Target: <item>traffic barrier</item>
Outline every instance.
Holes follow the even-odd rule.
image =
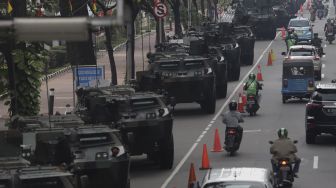
[[[195,164],[191,163],[189,173],[188,184],[188,188],[193,188],[196,184],[196,180],[197,182],[195,172],[194,165]]]
[[[243,102],[241,93],[239,93],[238,106],[237,111],[241,113],[242,113],[246,112],[244,110],[244,103]]]
[[[203,146],[202,162],[202,165],[200,169],[201,170],[206,170],[210,169],[210,164],[208,156],[207,147],[205,143]]]
[[[276,60],[276,56],[272,49],[271,50],[271,55],[272,61],[275,61]]]
[[[261,72],[261,68],[260,63],[257,67],[258,71],[257,76],[257,81],[263,81],[262,73]]]
[[[220,137],[218,129],[216,128],[215,132],[214,141],[213,150],[212,148],[211,152],[222,152],[223,150],[223,149],[221,145]]]
[[[267,66],[272,66],[273,64],[271,55],[271,51],[270,53],[269,51],[268,56]]]
[[[284,26],[281,28],[281,36],[284,41],[286,37],[286,30]]]

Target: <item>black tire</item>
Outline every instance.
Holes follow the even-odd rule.
[[[220,98],[225,98],[227,95],[227,84],[228,83],[224,84],[218,87],[217,90],[217,96]]]
[[[329,40],[329,44],[332,44],[332,40]]]
[[[310,133],[306,131],[306,144],[315,144],[315,141],[316,135],[312,133]]]
[[[201,102],[201,107],[203,111],[209,114],[211,114],[215,113],[216,107],[216,90],[214,86],[212,91],[210,91],[206,92],[205,96],[205,100]]]
[[[230,80],[233,81],[238,81],[240,77],[240,59],[239,62],[235,62],[237,63],[233,65],[232,70],[231,76]]]
[[[168,136],[160,141],[159,150],[159,156],[160,168],[163,169],[171,169],[173,165],[174,159],[174,142],[173,135],[171,132]]]
[[[282,103],[285,104],[287,99],[287,97],[286,96],[282,96]]]
[[[247,55],[246,58],[246,65],[253,65],[254,61],[254,53]]]
[[[316,80],[320,81],[322,78],[322,76],[321,73],[322,75],[321,71],[321,69],[317,74]]]

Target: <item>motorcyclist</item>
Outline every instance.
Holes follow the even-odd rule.
[[[255,96],[256,100],[257,103],[259,104],[258,102],[260,97],[259,96],[259,90],[262,89],[262,84],[259,83],[256,79],[256,75],[253,73],[251,73],[248,78],[247,82],[244,84],[244,88],[243,88],[246,92],[247,96],[251,95],[254,96]]]
[[[333,33],[333,30],[334,26],[332,22],[331,24],[331,19],[329,18],[328,17],[327,22],[324,27],[325,36],[327,37],[327,36],[329,32]]]
[[[225,133],[227,132],[228,128],[237,128],[237,130],[239,134],[239,141],[241,141],[243,134],[243,129],[240,125],[239,123],[244,122],[244,121],[241,114],[238,112],[237,111],[237,107],[238,105],[236,101],[234,100],[232,100],[229,104],[229,111],[223,114],[222,115],[223,118],[222,121],[226,126],[226,130]]]
[[[287,34],[285,41],[286,42],[287,52],[288,52],[290,47],[297,44],[298,38],[297,34],[295,33],[293,28],[289,28]]]
[[[323,53],[322,43],[322,39],[318,37],[318,33],[314,33],[314,36],[311,42],[313,46],[314,46],[318,49],[320,57]]]
[[[297,173],[298,173],[301,160],[301,159],[296,156],[295,153],[297,153],[297,148],[294,143],[291,139],[287,137],[288,133],[287,129],[283,128],[279,128],[278,133],[279,139],[275,140],[272,145],[270,149],[270,153],[274,155],[273,156],[271,160],[273,171],[273,172],[277,173],[279,169],[278,166],[278,160],[285,158],[289,158],[291,164],[295,163],[294,164],[293,173],[294,173],[294,177],[298,177]]]

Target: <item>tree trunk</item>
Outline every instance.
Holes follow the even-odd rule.
[[[92,39],[92,35],[89,35],[89,39],[87,41],[83,42],[66,42],[67,46],[67,52],[68,60],[70,61],[71,65],[97,65],[94,51]],[[86,4],[88,2],[85,0],[81,0],[71,1],[72,3],[72,11],[69,4],[69,0],[59,0],[59,4],[61,16],[65,17],[76,16],[88,16],[88,12]]]
[[[104,28],[105,32],[106,40],[106,46],[108,53],[110,65],[111,73],[111,81],[113,85],[117,85],[117,75],[116,66],[115,62],[113,49],[112,44],[111,27],[108,27],[108,26]]]
[[[205,15],[205,6],[204,2],[205,4],[204,0],[201,0],[200,4],[201,8],[202,16],[204,19]]]
[[[177,37],[182,37],[183,33],[182,32],[181,20],[180,11],[180,0],[174,0],[172,9],[173,9],[174,16],[175,30],[175,35],[179,36]]]

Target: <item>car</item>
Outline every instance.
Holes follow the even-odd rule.
[[[78,112],[84,121],[88,123],[97,122],[95,123],[113,124],[120,130],[122,138],[129,150],[131,156],[137,156],[147,154],[148,158],[158,163],[162,169],[171,169],[174,161],[174,143],[172,130],[173,128],[173,119],[171,111],[166,105],[166,98],[162,95],[151,92],[137,92],[130,86],[125,85],[116,86],[96,88],[88,88],[76,91],[79,99],[78,104],[84,107],[84,110],[78,109]]]
[[[315,91],[313,92],[309,101],[306,105],[305,119],[306,139],[306,144],[314,144],[316,136],[325,133],[336,135],[336,83],[318,83],[316,87]]]
[[[312,26],[308,18],[301,17],[297,17],[290,20],[288,25],[288,29],[294,29],[294,32],[297,34],[298,38],[298,44],[309,44],[313,38],[313,31]]]
[[[293,45],[295,46],[291,46],[288,53],[284,52],[282,53],[285,57],[285,59],[290,59],[294,60],[299,59],[311,59],[313,60],[314,68],[314,75],[316,79],[317,80],[321,80],[322,76],[322,65],[321,58],[318,54],[317,48],[315,46],[309,45]]]
[[[209,170],[204,177],[200,188],[225,188],[238,187],[269,188],[273,188],[272,181],[273,178],[270,170],[263,168],[254,168],[242,167],[236,168],[218,168]]]

